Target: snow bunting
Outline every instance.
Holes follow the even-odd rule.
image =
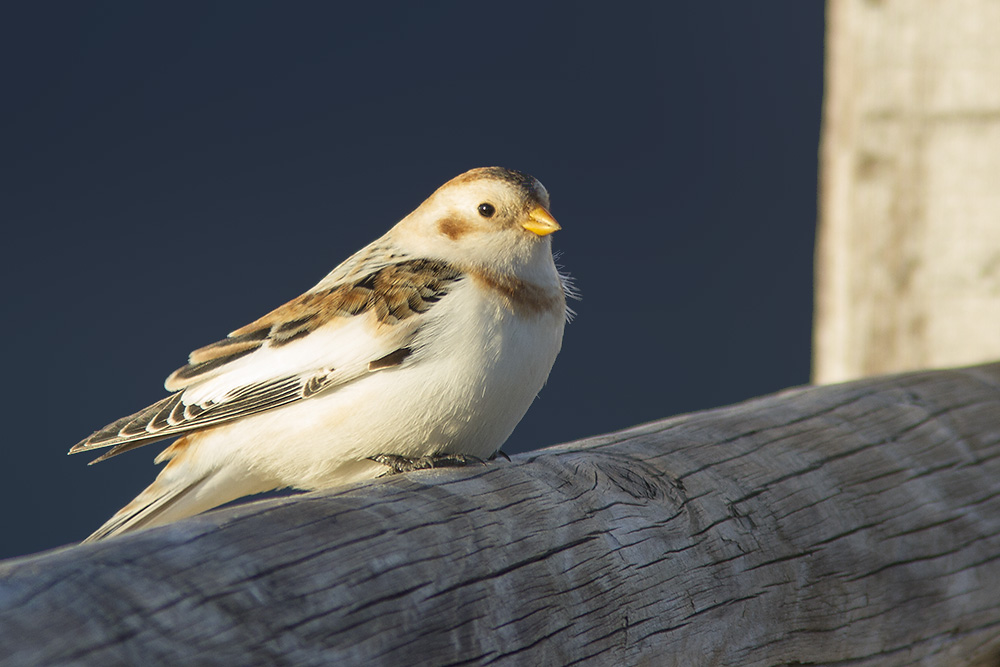
[[[111,446],[95,463],[140,446],[174,436],[181,436],[155,458],[167,463],[153,483],[89,537],[88,541],[181,519],[247,495],[282,488],[313,490],[409,469],[488,458],[500,449],[546,380],[560,348],[567,314],[565,284],[554,263],[549,234],[561,228],[549,211],[549,194],[535,178],[519,172],[493,167],[473,169],[447,182],[386,234],[347,259],[309,291],[215,343],[191,352],[188,364],[170,375],[164,385],[173,395],[101,429],[72,448],[70,454]]]

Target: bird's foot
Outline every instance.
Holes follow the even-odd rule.
[[[462,454],[436,454],[413,458],[389,454],[382,454],[368,458],[389,468],[383,475],[390,475],[418,470],[445,467],[460,467],[472,464],[486,465],[483,460],[474,456]]]
[[[488,459],[488,461],[493,461],[501,457],[509,462],[511,459],[509,455],[505,453],[502,449],[499,449],[493,453]]]

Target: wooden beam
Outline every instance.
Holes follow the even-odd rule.
[[[1000,38],[1000,3],[995,0],[832,0],[828,3],[826,87],[821,152],[820,215],[816,268],[813,382],[827,383],[893,372],[981,363],[1000,358]]]
[[[4,664],[87,665],[132,664],[459,664],[773,665],[777,664],[936,665],[998,664],[1000,646],[1000,363],[966,369],[925,372],[789,391],[724,408],[683,416],[475,467],[417,472],[335,490],[236,506],[164,527],[0,564],[0,654]]]

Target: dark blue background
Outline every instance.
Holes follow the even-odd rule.
[[[162,381],[196,347],[211,342],[304,291],[350,253],[381,234],[445,180],[473,166],[502,165],[533,173],[549,188],[562,230],[553,241],[584,296],[547,386],[506,447],[512,453],[728,403],[808,381],[823,41],[823,3],[786,1],[609,4],[605,2],[267,3],[7,3],[0,17],[3,255],[5,357],[3,467],[0,477],[0,557],[30,552],[81,539],[154,478],[156,445],[92,468],[64,452],[91,431],[164,396]]]

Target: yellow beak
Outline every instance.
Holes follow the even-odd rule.
[[[542,206],[538,206],[530,212],[526,221],[522,223],[523,228],[539,236],[545,236],[561,229],[561,227],[548,210]]]

